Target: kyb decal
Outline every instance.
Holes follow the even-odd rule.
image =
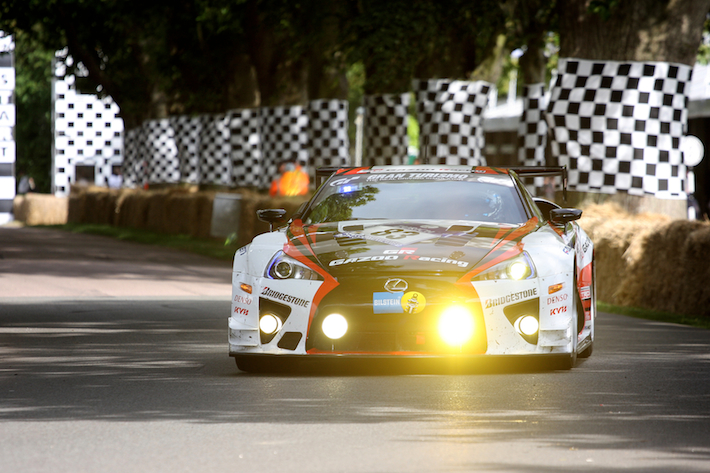
[[[486,309],[494,307],[500,305],[529,299],[538,295],[537,292],[537,287],[529,290],[519,292],[507,295],[499,298],[487,299],[485,302],[485,307]]]
[[[567,311],[567,306],[563,306],[556,308],[552,308],[550,311],[550,315],[557,315],[568,312]]]
[[[273,290],[267,287],[264,287],[261,293],[261,295],[284,302],[303,307],[308,307],[309,301],[289,295],[284,294]]]
[[[245,308],[239,307],[235,307],[234,312],[235,313],[243,315],[247,315],[249,314],[249,310]]]

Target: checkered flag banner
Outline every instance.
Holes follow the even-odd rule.
[[[147,152],[148,168],[148,178],[150,183],[171,184],[180,182],[180,167],[176,144],[174,131],[168,119],[159,119],[157,120],[148,120],[143,123],[143,127],[145,130],[145,144]]]
[[[241,109],[228,112],[229,122],[232,165],[232,182],[239,187],[256,187],[263,186],[262,169],[261,131],[260,114],[259,109]]]
[[[552,151],[561,165],[567,165],[569,169],[569,189],[584,192],[614,193],[624,191],[632,195],[653,195],[658,198],[670,199],[687,198],[684,183],[686,171],[679,146],[687,124],[687,90],[693,69],[686,65],[657,62],[632,62],[598,61],[562,58],[559,61],[558,77],[552,89],[546,117],[553,132]]]
[[[303,106],[280,106],[278,107],[265,107],[260,109],[262,163],[262,173],[261,188],[268,188],[273,180],[279,175],[279,165],[283,162],[289,160],[297,160],[303,167],[307,166],[309,160],[308,145],[308,115]]]
[[[315,100],[310,102],[307,109],[308,119],[309,157],[309,167],[312,172],[319,167],[337,167],[346,166],[349,160],[348,113],[348,102],[344,100]]]
[[[414,80],[413,85],[416,96],[416,111],[420,129],[420,157],[426,157],[433,164],[462,164],[474,166],[487,164],[482,152],[485,145],[484,131],[482,125],[482,114],[488,103],[491,85],[483,81],[472,82],[443,79]]]
[[[522,95],[523,110],[518,129],[518,163],[525,166],[545,166],[545,151],[547,140],[548,125],[544,118],[547,101],[545,95],[545,83],[523,85]],[[544,184],[544,178],[536,177],[528,187],[535,195],[540,195]]]
[[[408,155],[408,147],[409,141],[407,132],[408,120],[408,108],[410,101],[410,94],[384,94],[386,95],[364,96],[365,115],[364,132],[365,158],[362,164],[369,165],[393,165],[406,164]]]
[[[200,184],[231,186],[232,182],[231,175],[231,153],[229,119],[226,114],[217,114],[213,115],[202,115],[201,120],[201,127],[198,147],[200,160],[199,164]]]
[[[173,130],[177,156],[179,164],[180,181],[189,184],[199,184],[199,168],[200,156],[199,152],[200,136],[202,128],[202,119],[197,116],[174,116],[169,118],[170,125]]]

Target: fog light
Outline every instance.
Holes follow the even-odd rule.
[[[440,318],[438,327],[441,338],[448,344],[454,346],[460,346],[467,342],[472,338],[474,330],[474,322],[472,314],[466,308],[458,306],[454,306],[445,310]]]
[[[342,315],[335,313],[329,315],[323,320],[322,327],[323,333],[329,338],[334,340],[343,337],[347,331],[348,327],[346,319]]]
[[[270,314],[265,314],[260,318],[259,325],[261,331],[266,334],[272,334],[278,331],[281,327],[282,323],[280,319],[274,315]]]
[[[515,325],[517,330],[524,335],[531,336],[538,332],[539,327],[539,323],[537,319],[529,314],[525,316],[521,317],[517,320]]]

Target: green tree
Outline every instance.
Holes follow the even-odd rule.
[[[23,32],[18,32],[15,38],[15,53],[16,85],[15,96],[17,121],[15,129],[15,135],[17,146],[16,166],[17,174],[24,173],[34,178],[36,187],[35,191],[49,193],[51,185],[51,148],[52,144],[51,121],[51,77],[53,53],[44,49]]]

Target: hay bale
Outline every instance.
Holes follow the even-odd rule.
[[[705,282],[710,272],[708,261],[710,261],[710,227],[707,222],[676,220],[668,223],[652,232],[645,238],[640,255],[629,269],[629,286],[625,291],[622,303],[626,305],[683,314],[706,316],[710,315],[710,290]]]
[[[625,211],[616,203],[592,204],[585,208],[580,224],[594,242],[597,283],[597,296],[599,300],[616,305],[630,305],[630,301],[636,300],[638,291],[638,282],[631,274],[631,269],[636,262],[644,258],[643,243],[650,234],[671,220],[668,216],[657,214],[646,214],[632,215]]]
[[[13,204],[14,218],[30,226],[35,225],[61,225],[67,223],[69,205],[68,198],[64,197],[59,197],[49,194],[28,193],[20,198],[16,198]]]
[[[117,217],[114,221],[116,225],[130,228],[143,229],[147,228],[148,214],[148,207],[149,197],[147,193],[143,191],[136,191],[128,193],[124,193],[122,197],[120,205],[118,209]]]

